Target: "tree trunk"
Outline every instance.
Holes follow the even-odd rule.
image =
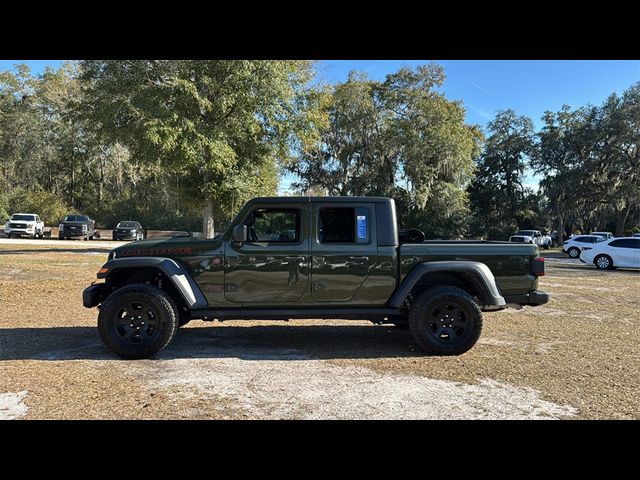
[[[629,203],[624,209],[618,212],[617,217],[616,226],[614,236],[619,237],[624,236],[624,230],[627,219],[631,209],[631,205]]]
[[[203,238],[213,238],[215,232],[214,231],[213,206],[213,201],[209,199],[206,199],[203,211]]]

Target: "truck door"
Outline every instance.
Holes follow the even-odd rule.
[[[312,224],[311,245],[312,263],[311,280],[313,300],[319,302],[345,302],[351,299],[363,283],[377,260],[377,243],[375,227],[375,209],[373,204],[358,203],[313,202],[312,207]]]
[[[242,221],[248,228],[248,241],[240,245],[233,245],[230,241],[225,244],[225,298],[229,301],[254,306],[296,301],[303,295],[309,284],[309,266],[308,204],[295,204],[291,206],[255,206]]]

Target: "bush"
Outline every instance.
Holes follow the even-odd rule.
[[[8,200],[9,209],[11,214],[18,212],[27,213],[31,213],[39,215],[45,226],[56,226],[61,219],[72,209],[58,196],[50,192],[40,189],[35,190],[19,190],[14,192]],[[2,209],[0,204],[0,211]]]

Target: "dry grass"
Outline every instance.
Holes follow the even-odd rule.
[[[60,251],[53,247],[1,245],[0,256],[0,393],[26,391],[27,418],[245,418],[250,415],[240,399],[227,395],[187,395],[164,383],[152,382],[165,368],[190,357],[220,365],[230,357],[247,359],[247,369],[261,360],[263,366],[289,350],[300,357],[325,362],[329,371],[337,367],[365,369],[388,376],[412,375],[475,385],[484,378],[539,391],[543,399],[578,409],[577,418],[640,419],[640,272],[622,271],[603,272],[558,258],[548,262],[547,276],[542,279],[540,288],[552,293],[552,300],[547,306],[485,314],[485,326],[480,342],[465,356],[444,358],[426,357],[415,351],[407,334],[394,327],[377,327],[365,322],[334,321],[251,322],[229,322],[219,326],[194,321],[180,334],[168,352],[155,361],[126,362],[115,359],[102,345],[95,329],[96,311],[82,308],[81,292],[95,277],[95,273],[106,259],[107,250],[94,254],[85,252],[87,246],[67,247]],[[300,379],[293,377],[290,383],[300,390]]]

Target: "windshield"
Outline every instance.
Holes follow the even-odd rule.
[[[122,221],[115,227],[118,228],[136,228],[137,226],[137,224],[135,222],[131,221]]]
[[[522,231],[518,231],[516,235],[533,236],[534,232],[535,231],[529,230],[520,230]]]
[[[63,221],[66,222],[86,222],[88,221],[88,217],[81,215],[67,215]]]
[[[14,214],[16,215],[12,215],[10,220],[15,221],[35,221],[35,215],[28,215]]]

